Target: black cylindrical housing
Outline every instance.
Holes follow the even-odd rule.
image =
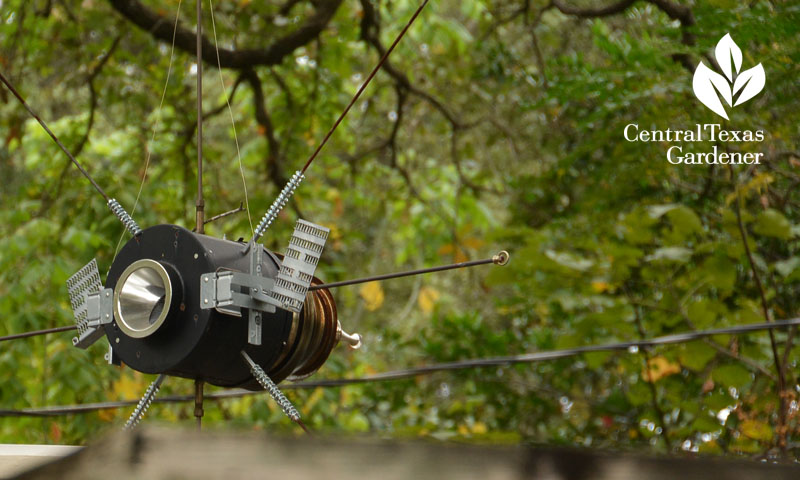
[[[196,233],[175,225],[159,225],[147,229],[126,244],[114,260],[106,280],[106,287],[114,289],[123,271],[132,263],[141,259],[152,259],[162,264],[170,273],[174,293],[168,317],[156,332],[144,338],[133,338],[124,334],[117,325],[117,319],[105,326],[106,334],[115,354],[124,364],[144,373],[159,373],[202,380],[218,386],[258,388],[251,380],[253,375],[239,353],[244,349],[255,362],[269,370],[287,344],[292,329],[293,313],[279,308],[273,313],[265,313],[262,318],[262,344],[258,346],[248,344],[248,318],[221,313],[214,309],[200,309],[200,288],[201,274],[223,270],[230,270],[250,273],[250,258],[246,251],[246,244],[219,239]],[[281,262],[273,253],[263,249],[262,276],[275,278]],[[273,378],[277,383],[284,378]]]

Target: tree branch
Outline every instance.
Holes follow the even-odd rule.
[[[696,23],[690,7],[667,0],[645,0],[655,6],[670,18],[680,22],[682,33],[681,43],[687,46],[692,46],[696,43],[694,36],[688,29]],[[552,7],[558,9],[561,13],[582,18],[596,18],[619,14],[634,4],[638,0],[623,0],[607,6],[601,7],[580,8],[565,4],[560,0],[551,0],[551,2],[545,9]],[[688,54],[682,53],[676,53],[670,57],[689,71],[693,73],[695,66]]]
[[[241,70],[263,65],[277,65],[291,52],[318,37],[328,24],[343,0],[320,0],[315,3],[317,11],[295,30],[277,39],[270,45],[264,48],[234,50],[219,48],[219,63],[221,67]],[[157,39],[171,44],[173,36],[173,27],[171,21],[149,9],[137,0],[108,0],[112,7],[128,20]],[[196,48],[196,37],[194,32],[179,24],[175,33],[175,47],[188,53],[194,53]],[[210,40],[204,37],[202,40],[203,60],[213,67],[217,66],[216,50]]]
[[[253,104],[256,120],[259,125],[261,132],[266,138],[268,146],[269,154],[266,160],[266,169],[268,177],[273,184],[280,190],[286,182],[286,177],[283,171],[281,159],[280,148],[271,119],[266,108],[266,103],[260,79],[255,71],[251,69],[247,69],[242,72],[242,77],[251,87],[253,94]]]
[[[585,18],[593,18],[614,15],[620,13],[635,3],[638,0],[623,0],[611,5],[600,7],[596,7],[580,8],[565,4],[558,0],[552,0],[550,4],[564,14]]]

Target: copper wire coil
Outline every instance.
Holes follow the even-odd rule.
[[[325,289],[308,292],[302,311],[298,314],[294,314],[291,334],[278,358],[268,373],[274,381],[279,382],[287,378],[296,379],[307,377],[312,374],[323,365],[338,342],[338,330],[339,326],[335,302],[329,290]],[[315,276],[312,281],[312,285],[318,285],[323,283]]]

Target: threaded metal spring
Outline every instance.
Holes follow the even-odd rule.
[[[117,200],[112,198],[108,200],[108,205],[110,209],[132,235],[135,236],[139,235],[142,231],[136,222],[120,204]]]
[[[304,177],[300,171],[296,171],[281,191],[259,223],[254,232],[254,241],[261,237],[266,230],[275,219],[287,203]]]
[[[131,430],[137,426],[155,398],[166,375],[160,374],[150,385],[132,413],[124,427],[124,430]]]
[[[300,422],[300,414],[288,398],[282,392],[261,367],[257,364],[242,350],[242,355],[249,365],[251,372],[256,380],[261,384],[283,411],[293,422]]]

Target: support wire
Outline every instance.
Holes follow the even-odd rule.
[[[246,209],[251,232],[251,235],[255,234],[251,215],[249,207],[249,201],[246,181],[243,168],[235,121],[230,102],[230,98],[227,94],[220,60],[213,5],[212,0],[209,0],[210,11],[213,34],[219,77],[223,92],[225,93],[225,98],[231,121],[236,149],[239,171],[242,179],[244,198],[244,204]],[[205,223],[209,223],[207,220]]]
[[[481,358],[432,364],[352,378],[326,379],[285,384],[280,387],[284,389],[308,389],[341,387],[350,385],[407,379],[439,372],[535,363],[572,357],[594,352],[618,352],[639,353],[643,348],[684,343],[718,335],[734,335],[752,332],[779,329],[800,325],[800,317],[768,323],[758,323],[672,334],[643,340],[581,346],[572,348],[534,352],[517,355]],[[55,416],[86,413],[101,410],[113,409],[137,404],[137,399],[124,401],[92,403],[88,404],[29,408],[16,410],[0,409],[0,417],[22,417]],[[237,398],[263,393],[239,389],[232,389],[206,394],[207,399],[220,399]],[[181,403],[194,401],[194,395],[173,395],[155,399],[154,403]]]
[[[6,77],[0,71],[0,79],[11,92],[21,103],[26,109],[38,122],[48,134],[67,156],[71,161],[89,181],[98,193],[103,197],[106,202],[109,202],[111,199],[79,162],[74,157],[70,151],[66,148],[40,117],[27,103]]]

